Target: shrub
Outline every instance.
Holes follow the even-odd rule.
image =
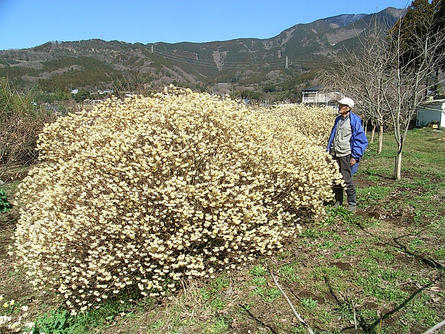
[[[19,163],[20,164],[32,162],[37,156],[37,152],[35,151],[38,135],[42,130],[45,123],[54,121],[55,116],[37,107],[32,104],[31,97],[27,95],[21,96],[13,92],[6,79],[0,79],[0,163],[2,167],[0,170],[0,176],[4,169],[8,166]]]
[[[292,104],[285,104],[277,106],[271,110],[276,116],[281,118],[283,123],[285,122],[287,128],[297,131],[303,134],[320,146],[326,148],[329,137],[335,118],[338,114],[333,109],[324,107],[308,106]]]
[[[181,278],[211,276],[216,271],[242,264],[258,254],[271,254],[272,250],[282,248],[284,240],[298,232],[301,221],[324,216],[323,202],[332,196],[331,187],[334,180],[340,180],[335,164],[323,149],[281,120],[280,116],[267,115],[261,110],[249,109],[234,101],[172,88],[148,98],[134,97],[121,100],[113,98],[96,105],[92,111],[71,114],[46,127],[39,140],[40,162],[20,185],[18,196],[21,202],[21,217],[17,225],[15,245],[19,261],[25,267],[33,285],[39,288],[48,284],[62,294],[74,314],[78,309],[85,310],[128,289],[138,288],[143,296],[164,294],[165,289],[175,290],[177,283]]]

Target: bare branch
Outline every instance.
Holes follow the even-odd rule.
[[[312,334],[314,333],[310,326],[309,326],[295,309],[292,303],[285,292],[284,291],[278,283],[277,280],[272,271],[270,271],[270,273],[275,284],[278,288],[282,294],[285,298],[291,309],[298,320],[307,330],[310,334]]]
[[[435,332],[445,326],[445,320],[443,320],[443,321],[437,324],[423,333],[424,334],[431,334]]]

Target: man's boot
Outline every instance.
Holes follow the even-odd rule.
[[[356,204],[350,204],[348,205],[348,209],[351,213],[355,213],[356,211]]]

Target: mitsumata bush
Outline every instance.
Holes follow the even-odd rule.
[[[327,136],[332,116],[326,109],[249,108],[232,100],[170,87],[150,97],[137,96],[121,100],[113,98],[96,105],[93,110],[71,114],[46,127],[38,140],[39,162],[20,186],[18,197],[21,213],[15,236],[15,249],[20,262],[36,289],[49,288],[58,290],[73,313],[94,307],[130,288],[138,288],[141,294],[154,296],[176,289],[178,280],[190,277],[211,277],[215,271],[235,268],[259,254],[268,254],[281,249],[287,237],[297,234],[302,222],[324,217],[323,203],[331,198],[332,184],[341,180],[335,164],[322,146],[321,129]],[[297,117],[307,122],[300,129],[294,125]],[[316,125],[309,114],[318,118]]]

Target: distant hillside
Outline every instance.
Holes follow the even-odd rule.
[[[331,57],[345,49],[357,45],[358,38],[374,20],[379,24],[391,25],[403,14],[404,10],[388,8],[376,14],[347,14],[318,20],[308,24],[298,24],[269,39],[257,39],[249,38],[203,43],[175,43],[133,44],[116,41],[107,42],[98,39],[70,42],[49,42],[33,48],[25,49],[0,51],[0,76],[7,76],[18,88],[27,88],[36,85],[45,91],[63,90],[76,88],[95,89],[129,85],[136,83],[145,87],[156,87],[171,83],[203,89],[222,90],[261,90],[265,92],[287,91],[309,83],[314,77],[317,70],[329,65]]]

